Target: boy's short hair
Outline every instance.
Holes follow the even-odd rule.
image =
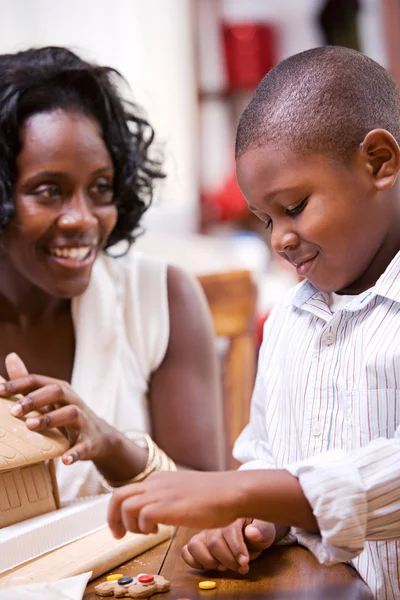
[[[252,100],[240,118],[236,141],[236,159],[250,149],[271,142],[301,154],[322,153],[344,162],[349,159],[369,131],[379,128],[386,129],[400,142],[400,93],[395,81],[382,66],[359,52],[344,47],[326,46],[313,49],[291,56],[269,71],[259,85]]]

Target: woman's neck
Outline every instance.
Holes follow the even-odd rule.
[[[65,311],[70,309],[71,299],[58,298],[51,296],[41,289],[36,286],[16,271],[4,257],[0,256],[0,321],[13,323],[22,327],[26,327],[39,321],[52,321],[56,316]]]

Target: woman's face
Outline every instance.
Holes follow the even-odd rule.
[[[17,159],[17,179],[15,187],[15,217],[8,227],[2,239],[3,248],[14,271],[35,286],[52,296],[62,298],[71,298],[81,294],[88,286],[94,261],[104,246],[117,221],[117,210],[114,202],[113,183],[114,171],[111,157],[103,140],[98,123],[83,114],[58,110],[37,114],[26,120],[21,129],[21,151]]]

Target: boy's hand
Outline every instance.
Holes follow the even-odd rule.
[[[108,511],[108,522],[113,535],[118,539],[123,537],[127,531],[142,533],[156,533],[158,523],[177,526],[181,525],[198,528],[208,528],[223,527],[233,522],[239,515],[239,500],[242,490],[235,480],[237,473],[233,471],[210,473],[184,471],[178,472],[154,472],[141,483],[135,483],[122,487],[113,494]]]
[[[240,518],[226,528],[206,530],[195,535],[182,550],[182,557],[189,566],[196,569],[216,569],[222,571],[229,569],[244,575],[249,572],[249,562],[259,556],[262,551],[268,548],[274,543],[276,536],[276,529],[274,524],[255,519],[248,519]]]

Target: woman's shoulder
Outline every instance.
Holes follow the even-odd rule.
[[[161,257],[154,255],[148,255],[132,248],[124,254],[115,254],[115,249],[112,254],[103,254],[97,259],[93,273],[93,278],[97,280],[104,280],[109,279],[119,288],[121,293],[126,294],[132,293],[134,289],[142,288],[145,294],[146,287],[150,286],[149,291],[155,285],[160,285],[165,287],[168,269],[168,263]]]
[[[188,271],[156,254],[153,254],[137,251],[133,246],[129,251],[123,254],[103,254],[98,260],[97,269],[97,277],[105,276],[107,275],[120,283],[129,289],[140,287],[149,292],[152,290],[154,285],[161,285],[168,291],[168,295],[175,298],[185,294],[185,290],[191,287],[199,287],[196,277]]]

